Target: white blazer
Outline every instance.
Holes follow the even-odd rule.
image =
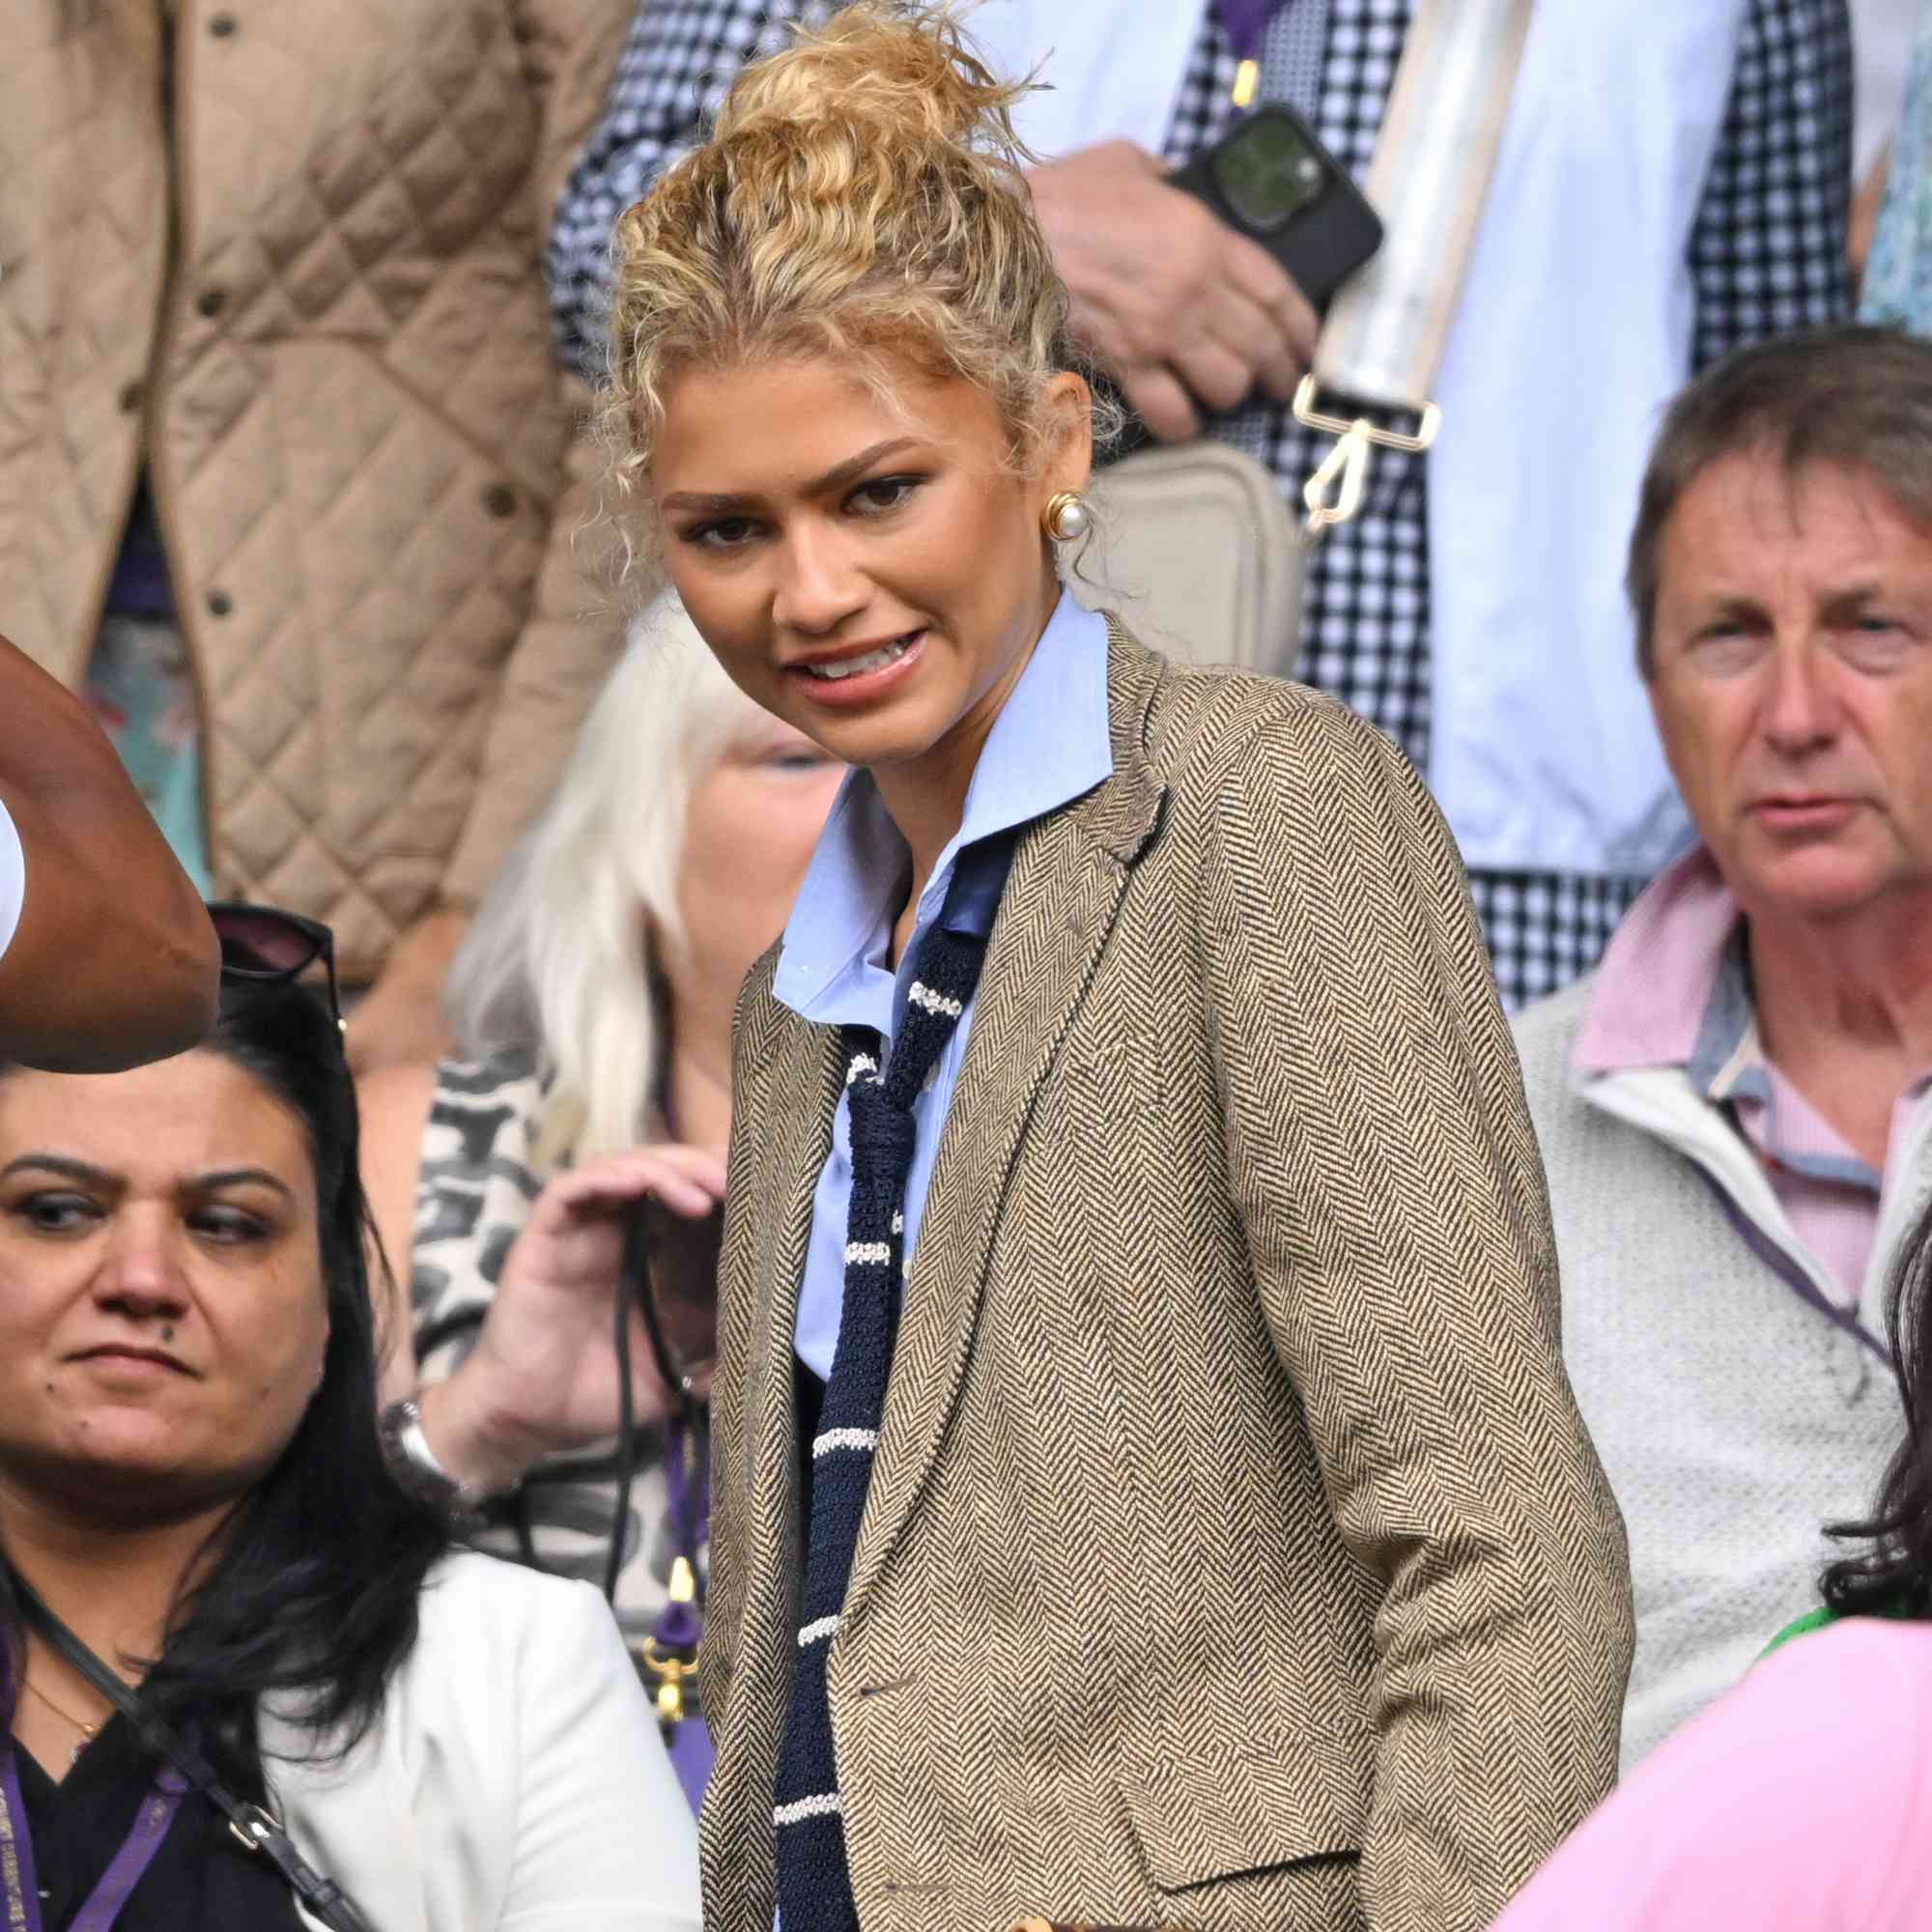
[[[459,1553],[437,1565],[424,1587],[418,1643],[392,1681],[380,1722],[337,1767],[300,1763],[304,1734],[267,1710],[260,1724],[271,1803],[306,1860],[345,1890],[374,1932],[504,1932],[542,1927],[574,1932],[699,1932],[696,1829],[608,1607],[591,1585],[548,1577],[476,1553]]]

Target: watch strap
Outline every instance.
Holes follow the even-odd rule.
[[[479,1515],[488,1497],[488,1492],[454,1476],[439,1462],[423,1431],[419,1402],[412,1395],[389,1404],[380,1415],[379,1433],[385,1459],[399,1483],[412,1494],[457,1515]]]

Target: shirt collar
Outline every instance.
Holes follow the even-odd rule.
[[[1635,902],[1617,930],[1597,971],[1573,1056],[1573,1067],[1584,1077],[1644,1067],[1682,1067],[1695,1093],[1712,1104],[1730,1107],[1761,1155],[1804,1178],[1879,1192],[1883,1179],[1784,1079],[1766,1053],[1756,1018],[1745,920],[1707,848],[1699,845],[1664,872]],[[1904,1094],[1900,1107],[1917,1106],[1932,1087],[1930,1074]],[[1791,1131],[1778,1119],[1788,1108],[1812,1123],[1808,1130]]]
[[[1094,789],[1113,774],[1106,619],[1063,596],[992,728],[970,781],[960,828],[945,849],[922,897],[918,923],[924,925],[943,904],[958,859],[965,849],[1028,824]],[[805,875],[782,943],[774,981],[774,995],[808,1020],[843,1024],[850,1016],[841,997],[882,948],[910,869],[910,855],[867,771],[852,772],[841,787]],[[989,930],[999,891],[969,892],[963,888],[948,914],[949,922],[973,932]]]
[[[1757,1099],[1768,1098],[1768,1072],[1757,1032],[1743,923],[1738,922],[1726,937],[1704,1007],[1694,1045],[1686,1063],[1693,1085],[1706,1098],[1722,1101],[1739,1094]]]
[[[1701,843],[1670,867],[1638,898],[1616,930],[1596,972],[1573,1056],[1575,1067],[1585,1076],[1646,1066],[1687,1066],[1697,1057],[1726,954],[1740,924],[1739,907],[1708,850]],[[1744,994],[1747,1018],[1749,1009],[1747,989]]]
[[[1634,903],[1603,957],[1574,1057],[1580,1071],[1593,1074],[1647,1066],[1681,1066],[1702,1097],[1718,1102],[1771,1099],[1771,1075],[1756,1023],[1744,920],[1707,849],[1699,846],[1661,876]]]

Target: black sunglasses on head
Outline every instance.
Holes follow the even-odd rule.
[[[285,910],[242,901],[211,901],[206,908],[217,934],[221,952],[221,970],[225,978],[266,983],[295,980],[320,962],[326,973],[330,1012],[339,1031],[346,1030],[335,969],[333,934],[328,926]]]

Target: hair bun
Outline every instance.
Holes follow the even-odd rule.
[[[716,138],[724,142],[780,123],[792,129],[830,125],[863,130],[890,147],[938,141],[991,152],[1012,161],[1027,158],[1009,119],[1012,103],[1034,85],[1030,78],[1005,82],[989,70],[961,28],[952,5],[924,6],[914,0],[854,0],[816,31],[800,29],[794,46],[745,69],[716,120]]]

